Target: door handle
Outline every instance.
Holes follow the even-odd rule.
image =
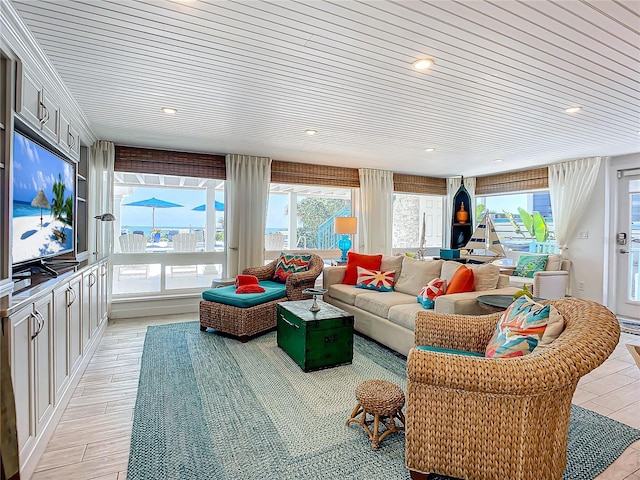
[[[619,253],[623,254],[627,254],[630,253],[629,250],[619,249]]]

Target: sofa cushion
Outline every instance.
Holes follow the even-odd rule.
[[[440,278],[448,283],[449,283],[455,273],[463,264],[459,262],[453,261],[444,261],[442,265],[441,270]]]
[[[544,306],[532,300],[525,295],[516,300],[507,308],[498,322],[493,336],[486,348],[486,356],[490,358],[509,358],[522,356],[530,353],[539,345],[544,348],[553,342],[561,333],[564,327],[564,320],[558,311],[551,305]]]
[[[480,291],[492,290],[496,289],[498,282],[500,273],[500,269],[497,265],[489,264],[481,264],[477,265],[469,265],[468,267],[473,271],[474,281],[474,291]]]
[[[535,272],[545,270],[548,256],[544,255],[526,254],[519,257],[517,266],[513,275],[521,277],[533,278]]]
[[[450,294],[470,292],[474,291],[474,274],[472,270],[463,265],[462,268],[459,268],[448,283],[447,287],[446,294]]]
[[[235,285],[205,290],[201,295],[204,300],[235,306],[241,308],[246,308],[286,297],[286,285],[281,283],[272,281],[262,281],[258,284],[266,290],[262,293],[237,294]]]
[[[402,267],[403,255],[399,255],[389,256],[383,255],[380,266],[380,271],[395,271],[395,276],[394,283],[399,278],[401,271]]]
[[[374,290],[382,292],[389,292],[393,290],[395,270],[385,271],[369,270],[359,266],[357,268],[358,275],[356,283],[356,288],[361,288],[370,290]]]
[[[376,292],[372,293],[366,293],[362,295],[358,295],[355,300],[355,306],[380,317],[386,320],[390,308],[395,305],[407,304],[408,303],[416,304],[415,296],[411,296],[397,292]]]
[[[562,258],[561,254],[549,254],[547,258],[547,262],[545,267],[545,271],[557,271],[561,269],[562,262]]]
[[[429,260],[425,261],[417,260],[405,256],[403,259],[402,269],[400,275],[396,280],[395,291],[413,296],[415,302],[415,298],[423,287],[430,281],[440,276],[441,267],[443,262],[442,260]]]
[[[387,317],[390,322],[396,324],[409,330],[414,332],[415,328],[416,316],[418,312],[425,310],[423,308],[419,303],[415,302],[410,304],[402,304],[391,306]]]
[[[328,295],[333,298],[340,301],[350,305],[354,305],[356,297],[362,294],[369,293],[369,291],[362,289],[357,288],[353,285],[337,284],[331,284],[328,289]]]
[[[380,270],[380,266],[382,258],[382,254],[376,255],[368,255],[352,252],[348,252],[347,264],[343,283],[349,285],[355,285],[357,278],[357,268],[358,266],[372,270]]]

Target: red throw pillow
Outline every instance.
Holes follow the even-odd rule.
[[[257,277],[253,275],[249,275],[239,274],[236,278],[235,285],[236,287],[240,287],[244,285],[256,285],[260,282],[259,281]]]
[[[472,292],[474,289],[474,275],[472,270],[463,265],[457,269],[448,284],[446,290],[446,295],[457,293]]]
[[[356,284],[358,275],[357,270],[357,266],[370,270],[379,271],[383,254],[375,255],[360,254],[353,252],[348,252],[347,263],[343,284],[354,285]]]
[[[261,286],[257,284],[246,284],[248,285],[243,285],[238,287],[236,290],[236,294],[262,293],[266,290]]]

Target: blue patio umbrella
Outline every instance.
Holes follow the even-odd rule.
[[[224,204],[218,201],[215,201],[215,210],[218,211],[224,211]],[[192,208],[193,211],[206,211],[206,204],[205,204]]]
[[[168,208],[183,207],[183,205],[178,204],[166,201],[153,197],[148,199],[133,202],[123,205],[126,206],[133,206],[148,207],[152,208],[152,230],[156,229],[155,228],[155,208]]]

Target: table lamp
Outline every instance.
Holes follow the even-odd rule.
[[[338,247],[342,252],[341,261],[347,261],[347,253],[353,244],[349,235],[357,233],[357,219],[354,217],[336,217],[334,220],[334,230],[335,234],[343,235],[338,242]]]

